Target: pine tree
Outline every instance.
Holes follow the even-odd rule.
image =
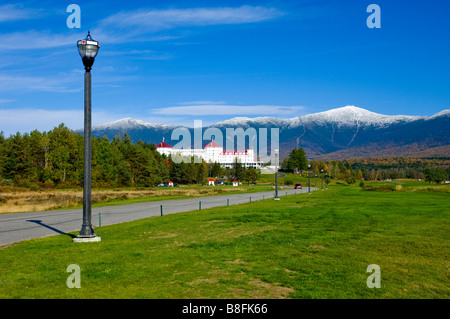
[[[241,163],[236,158],[233,164],[232,173],[232,177],[240,182],[243,178],[244,169]]]
[[[307,168],[308,163],[305,152],[304,152],[303,148],[294,148],[296,149],[292,150],[289,156],[287,164],[289,170],[292,171],[297,170],[301,171],[302,170],[306,170]]]
[[[4,178],[3,175],[4,168],[7,157],[6,156],[6,142],[3,131],[1,131],[0,134],[0,183],[3,178]]]
[[[203,185],[206,183],[208,175],[208,164],[204,161],[202,161],[202,163],[197,164],[198,166],[197,180],[199,184]]]
[[[223,172],[223,169],[222,171],[220,163],[216,162],[215,162],[212,167],[211,170],[211,177],[219,177],[221,176],[221,172]]]
[[[243,174],[243,179],[248,182],[249,185],[255,183],[257,179],[259,174],[257,170],[256,169],[252,167],[245,170]]]

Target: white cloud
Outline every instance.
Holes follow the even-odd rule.
[[[0,109],[0,130],[5,132],[5,135],[14,134],[15,132],[19,132],[23,133],[32,131],[36,129],[40,131],[48,131],[62,123],[64,123],[69,127],[82,127],[84,114],[83,111],[79,111],[59,110],[53,111],[38,109]]]
[[[224,101],[192,101],[190,102],[181,102],[177,104],[182,105],[191,105],[189,106],[196,105],[217,105],[226,104],[226,102]]]
[[[0,109],[0,131],[4,132],[6,136],[19,132],[23,133],[30,132],[36,129],[42,132],[51,130],[55,127],[62,123],[63,123],[72,130],[83,129],[84,123],[84,111],[82,108],[79,110],[50,110],[40,109],[25,108],[21,109]],[[127,116],[121,116],[117,114],[112,114],[102,111],[92,111],[92,124],[94,125],[101,124],[122,118]]]
[[[38,49],[52,48],[65,46],[70,45],[74,46],[77,40],[86,37],[79,34],[74,34],[70,35],[64,34],[55,34],[48,31],[44,31],[28,30],[30,31],[17,32],[4,34],[0,34],[0,50],[15,50]]]
[[[40,15],[39,12],[41,11],[31,9],[23,8],[23,6],[19,5],[14,5],[8,4],[6,5],[0,6],[0,22],[14,21],[18,20],[31,19],[36,18]]]
[[[71,77],[65,76],[56,77],[48,78],[42,77],[24,76],[20,76],[0,75],[0,91],[15,91],[19,90],[24,91],[41,91],[48,92],[71,93],[79,92],[83,89],[79,84],[75,86],[69,82],[75,81]]]
[[[131,28],[154,32],[178,27],[218,25],[227,24],[238,24],[259,22],[269,20],[281,16],[283,13],[274,8],[268,8],[260,6],[250,6],[246,5],[239,7],[199,8],[179,9],[151,10],[139,10],[128,12],[121,12],[113,15],[101,21],[100,25],[104,27]]]
[[[234,115],[262,115],[266,116],[273,115],[296,115],[305,108],[301,106],[288,106],[266,105],[254,105],[250,106],[240,105],[232,105],[216,103],[211,104],[205,103],[207,104],[202,104],[181,106],[162,108],[151,110],[154,114],[165,115],[179,115],[202,116]]]

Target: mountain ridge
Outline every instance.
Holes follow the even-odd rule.
[[[303,120],[312,121],[323,120],[324,117],[331,121],[348,124],[354,124],[356,120],[363,120],[364,123],[374,123],[374,119],[378,119],[378,123],[386,123],[391,124],[400,121],[408,122],[423,119],[425,120],[441,116],[450,116],[450,109],[445,109],[433,115],[429,116],[399,115],[385,115],[369,111],[365,109],[354,106],[346,106],[321,112],[313,113],[301,116],[284,119],[275,117],[257,117],[253,118],[247,117],[236,117],[216,123],[210,126],[216,127],[228,124],[237,125],[241,125],[246,122],[256,122],[260,123],[275,122],[281,122],[284,124],[300,124]],[[126,125],[130,123],[136,125],[140,125],[149,127],[188,127],[181,125],[172,125],[146,122],[128,117],[118,120],[94,126],[93,129],[102,129],[106,127],[115,126],[119,128],[130,128],[134,125]],[[348,111],[343,115],[347,115],[352,111],[355,115],[353,119],[343,116],[342,111]],[[372,117],[369,121],[368,116],[371,115]],[[341,116],[332,116],[338,114]]]
[[[450,156],[445,146],[450,145],[450,110],[446,109],[430,116],[392,115],[379,114],[354,106],[346,106],[321,112],[285,119],[273,117],[238,117],[216,123],[205,128],[217,128],[223,131],[223,137],[227,127],[244,128],[253,127],[257,129],[278,127],[280,132],[280,156],[286,156],[294,147],[303,147],[311,158],[324,158],[335,159],[343,156],[352,157],[375,157],[383,155],[398,156],[402,154],[438,156]],[[172,145],[178,144],[178,140],[172,141],[170,136],[174,128],[181,127],[186,128],[192,132],[192,128],[180,125],[172,125],[152,123],[128,118],[95,126],[91,130],[96,137],[105,135],[109,138],[127,133],[134,143],[140,140],[145,142],[159,144],[164,137],[168,143]]]

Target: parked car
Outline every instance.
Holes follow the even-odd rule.
[[[158,184],[154,185],[157,187],[164,187],[164,184],[162,183]]]
[[[302,189],[302,185],[300,184],[295,184],[294,189]]]
[[[179,185],[177,184],[173,184],[174,187],[179,187]]]

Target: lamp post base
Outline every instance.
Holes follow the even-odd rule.
[[[78,237],[80,236],[73,238],[73,242],[79,243],[84,242],[99,242],[101,241],[101,237],[96,236],[92,237]]]
[[[277,197],[275,198],[273,199],[275,200],[279,200],[281,199]]]

